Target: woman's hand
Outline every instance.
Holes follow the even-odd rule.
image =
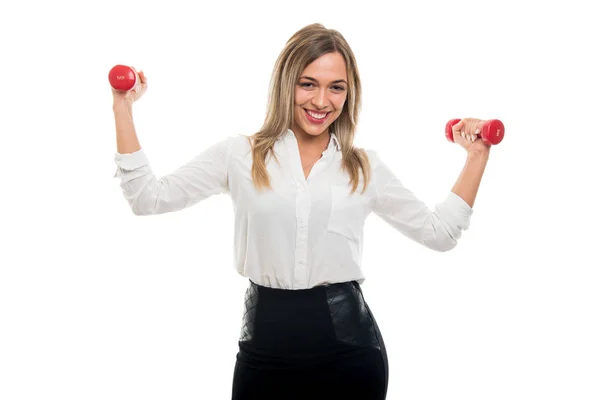
[[[147,88],[147,79],[142,70],[138,71],[133,67],[131,67],[137,76],[137,80],[136,84],[134,88],[128,91],[118,91],[111,87],[113,96],[114,103],[121,103],[125,102],[126,104],[131,105],[140,98],[145,92]]]
[[[463,119],[452,127],[454,142],[458,144],[471,154],[488,154],[492,145],[485,144],[479,135],[481,133],[485,120],[470,118]]]

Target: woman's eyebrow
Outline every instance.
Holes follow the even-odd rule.
[[[343,79],[339,79],[331,82],[332,84],[337,83],[343,83],[347,84],[347,82]],[[301,76],[301,80],[302,78],[307,79],[315,82],[319,82],[316,79],[308,76]]]

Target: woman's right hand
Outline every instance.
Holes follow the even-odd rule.
[[[111,86],[113,97],[114,102],[117,103],[125,102],[129,105],[131,105],[140,98],[145,92],[147,88],[147,79],[142,70],[138,71],[133,67],[131,67],[136,74],[138,79],[136,84],[134,88],[128,91],[122,91],[116,90]]]

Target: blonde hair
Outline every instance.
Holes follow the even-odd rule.
[[[266,115],[262,128],[249,138],[252,146],[252,178],[256,188],[271,188],[265,160],[269,154],[275,157],[273,147],[277,140],[291,128],[294,117],[294,107],[295,87],[304,68],[324,54],[338,52],[343,56],[346,64],[348,83],[347,98],[340,116],[330,125],[330,131],[336,134],[342,150],[342,167],[348,173],[353,192],[357,190],[360,179],[360,171],[363,175],[363,193],[370,181],[370,167],[367,154],[363,149],[355,148],[353,144],[361,105],[361,83],[354,54],[345,39],[338,31],[326,28],[321,24],[316,23],[305,26],[290,37],[275,63],[270,82],[268,103]]]

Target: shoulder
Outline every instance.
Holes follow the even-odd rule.
[[[377,185],[383,182],[388,181],[393,174],[392,170],[390,168],[386,162],[381,156],[379,151],[372,149],[366,148],[364,151],[368,158],[371,172],[371,178],[375,183]]]
[[[230,149],[230,153],[233,157],[242,159],[251,156],[252,144],[252,137],[248,135],[239,134],[237,135],[233,135],[228,138]]]
[[[234,134],[226,137],[215,144],[214,147],[220,155],[225,160],[225,164],[230,167],[232,161],[241,161],[244,163],[252,159],[252,149],[251,136],[240,134]]]
[[[208,159],[213,160],[219,160],[225,168],[229,167],[232,158],[238,159],[244,157],[250,148],[248,137],[243,135],[230,135],[216,141],[198,155],[198,160],[204,160]]]
[[[380,157],[378,152],[376,150],[369,148],[359,148],[358,150],[362,152],[367,158],[371,167],[371,168],[375,168],[379,167],[382,163],[382,161]]]
[[[227,144],[231,151],[235,152],[240,151],[249,150],[251,145],[250,138],[249,136],[241,134],[233,135],[227,137],[223,142]]]
[[[238,135],[234,135],[228,136],[214,143],[211,147],[216,150],[220,150],[221,152],[225,152],[231,155],[250,150],[251,146],[250,141],[250,137],[245,135],[240,134]]]

